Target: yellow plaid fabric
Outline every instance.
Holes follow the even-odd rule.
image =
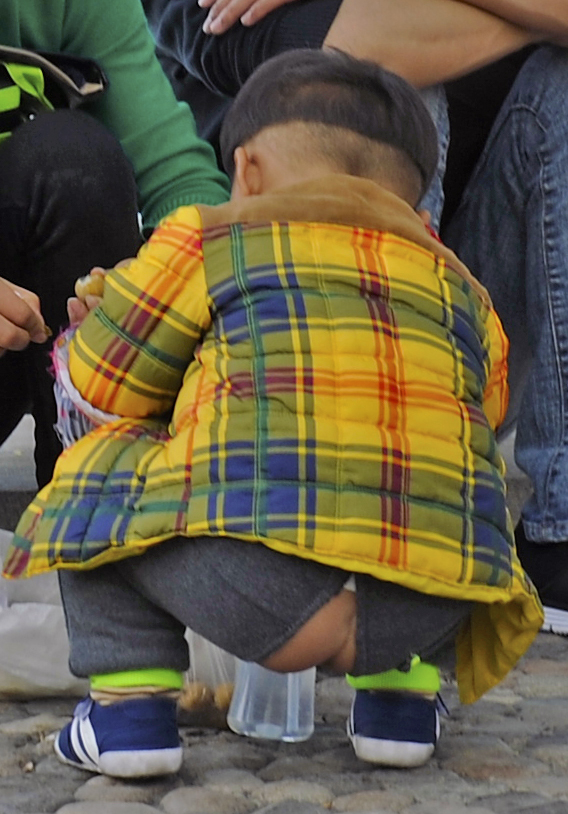
[[[502,677],[531,642],[541,622],[540,605],[516,558],[504,491],[503,466],[492,430],[506,410],[506,340],[495,313],[461,268],[450,266],[423,230],[424,246],[381,228],[381,205],[372,199],[378,228],[363,228],[347,222],[224,220],[188,207],[167,218],[131,266],[109,273],[102,305],[85,320],[71,347],[71,375],[82,394],[100,409],[126,416],[89,434],[61,456],[52,482],[38,496],[21,519],[6,565],[6,576],[30,575],[58,567],[86,568],[135,554],[171,536],[226,535],[267,545],[279,551],[393,581],[422,592],[481,602],[463,636],[459,666],[463,698],[470,701]],[[338,210],[348,207],[350,188],[346,187]]]

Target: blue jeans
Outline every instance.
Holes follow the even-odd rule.
[[[530,478],[535,492],[524,508],[522,517],[527,538],[542,542],[568,541],[568,96],[568,50],[545,46],[534,52],[523,66],[499,114],[458,209],[443,236],[446,241],[488,289],[511,342],[510,368],[511,398],[509,421],[517,419],[516,461]]]
[[[418,208],[426,210],[430,213],[430,223],[435,232],[439,231],[441,217],[443,205],[443,180],[446,167],[446,161],[450,137],[448,113],[445,93],[442,86],[434,86],[421,91],[422,100],[428,109],[436,125],[438,133],[439,151],[438,163],[436,175],[428,191],[421,202]]]

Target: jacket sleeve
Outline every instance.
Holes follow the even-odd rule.
[[[102,303],[88,315],[76,333],[70,345],[69,368],[72,382],[82,396],[96,408],[123,416],[140,417],[162,414],[172,407],[195,349],[211,322],[203,263],[201,220],[198,210],[194,207],[181,209],[161,223],[138,255],[127,267],[113,269],[106,275]]]
[[[489,351],[488,358],[489,368],[483,403],[484,409],[491,427],[495,430],[503,423],[507,410],[509,398],[508,375],[508,365],[507,360],[508,356],[509,342],[499,318],[493,307],[489,307],[485,321]]]
[[[108,76],[109,86],[105,94],[85,108],[110,129],[121,143],[134,168],[144,226],[151,229],[166,215],[183,205],[198,203],[215,204],[226,201],[229,196],[229,180],[218,169],[213,149],[197,135],[192,113],[186,104],[178,102],[154,52],[154,44],[139,0],[74,0],[66,3],[61,50],[97,60]]]

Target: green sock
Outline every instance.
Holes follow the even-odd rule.
[[[409,670],[405,672],[394,669],[377,674],[353,677],[347,674],[346,679],[348,684],[357,690],[405,690],[430,694],[436,694],[440,689],[440,676],[439,669],[435,666],[421,661],[419,656],[413,656]]]
[[[99,674],[90,676],[91,689],[95,691],[118,690],[126,688],[147,687],[159,687],[165,690],[180,690],[183,686],[183,676],[181,672],[170,669],[153,668],[103,674]]]

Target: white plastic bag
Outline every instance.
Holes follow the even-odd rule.
[[[179,705],[186,723],[200,726],[227,727],[226,718],[233,692],[236,667],[236,658],[188,628],[186,635],[190,652],[190,668],[186,676],[186,682],[180,697]]]
[[[24,580],[6,580],[0,577],[0,697],[30,697],[67,695],[80,696],[86,693],[88,682],[73,677],[68,669],[69,647],[56,574],[47,574]],[[11,541],[12,533],[0,529],[0,554],[3,560]]]
[[[28,697],[70,695],[83,696],[88,690],[88,682],[73,677],[68,669],[69,647],[56,573],[50,573],[24,580],[6,580],[0,577],[0,697]],[[226,726],[226,715],[231,698],[236,666],[236,658],[190,630],[185,633],[189,644],[191,666],[186,677],[186,685],[180,701],[180,707],[189,723],[219,727]],[[3,560],[11,542],[12,533],[0,529],[0,555]]]

